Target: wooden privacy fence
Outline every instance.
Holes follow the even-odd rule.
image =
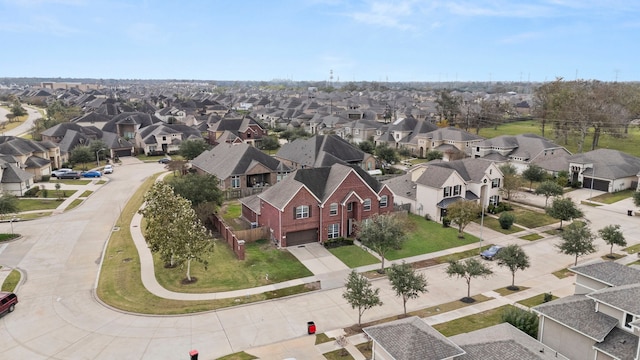
[[[231,248],[239,260],[244,260],[245,256],[245,242],[254,242],[260,239],[267,239],[269,236],[269,229],[265,227],[262,227],[244,230],[235,230],[224,222],[224,220],[216,214],[212,214],[211,220],[216,230],[220,233],[221,237]]]

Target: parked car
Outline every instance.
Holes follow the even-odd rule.
[[[57,177],[62,174],[73,171],[72,169],[68,168],[62,168],[52,171],[51,176],[53,177]]]
[[[91,171],[87,171],[82,173],[82,176],[86,178],[94,178],[101,177],[101,175],[102,175],[100,171],[93,170]]]
[[[79,172],[74,171],[70,171],[61,174],[56,177],[59,179],[80,179],[82,176],[83,175]]]
[[[158,159],[158,163],[165,164],[169,163],[172,160],[168,158],[163,158],[159,160]]]
[[[503,247],[498,245],[493,245],[488,249],[484,251],[481,253],[481,257],[487,260],[493,260]]]
[[[110,165],[105,165],[105,167],[103,169],[103,173],[105,174],[109,174],[113,173],[113,166],[109,164]]]
[[[15,308],[15,306],[18,302],[18,296],[11,292],[0,292],[0,314],[2,314],[6,312],[13,312]]]

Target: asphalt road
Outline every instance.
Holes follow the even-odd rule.
[[[0,254],[0,264],[21,269],[26,275],[26,281],[18,290],[20,301],[14,312],[0,318],[0,359],[188,359],[190,349],[198,349],[201,359],[213,359],[230,353],[306,335],[306,321],[315,321],[319,332],[350,326],[357,321],[357,313],[341,297],[343,289],[338,288],[200,314],[179,316],[145,316],[123,313],[106,307],[95,299],[94,292],[102,251],[122,207],[145,178],[163,169],[161,164],[120,165],[110,177],[111,181],[93,194],[83,205],[66,213],[28,222],[14,223],[15,231],[24,235],[24,239],[8,244]],[[519,285],[544,287],[558,294],[573,290],[563,282],[562,289],[549,272],[573,264],[573,257],[558,254],[553,245],[558,239],[552,238],[530,242],[497,235],[486,230],[484,240],[499,243],[520,242],[532,258],[532,268],[517,274],[516,280]],[[444,265],[423,270],[428,279],[430,292],[406,304],[409,311],[458,299],[466,295],[466,285],[463,280],[449,279],[444,274]],[[595,230],[609,223],[621,223],[626,236],[633,243],[640,238],[640,218],[626,217],[625,204],[616,207],[585,208]],[[377,280],[373,285],[380,288],[384,306],[365,312],[364,321],[401,314],[402,302],[393,294],[386,280]],[[477,279],[472,282],[472,294],[507,286],[511,280],[511,274],[494,266],[496,275],[488,279]],[[325,275],[328,283],[344,278],[344,271]],[[9,232],[9,224],[0,224],[0,232]],[[601,255],[609,249],[599,240]]]

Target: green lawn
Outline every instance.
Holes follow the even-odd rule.
[[[18,206],[18,212],[40,210],[48,210],[55,209],[63,202],[56,199],[52,199],[48,200],[49,199],[31,198],[20,198],[17,204]]]
[[[517,290],[512,290],[507,287],[496,289],[494,291],[502,296],[506,296],[528,289],[528,287],[520,286],[519,285]]]
[[[319,333],[321,334],[316,334],[315,339],[315,345],[316,345],[333,341],[335,341],[335,338],[327,336],[325,333]]]
[[[256,357],[245,352],[237,352],[239,353],[235,353],[218,358],[217,360],[250,360],[257,359]]]
[[[14,269],[10,273],[7,277],[2,284],[1,289],[1,291],[13,292],[15,289],[21,278],[21,276],[20,272]]]
[[[521,239],[529,241],[533,241],[538,240],[543,238],[544,237],[536,233],[532,233],[534,234],[531,234],[519,237]]]
[[[530,308],[541,304],[544,303],[544,298],[545,294],[544,293],[516,302],[522,305],[526,306]],[[552,300],[554,300],[558,298],[557,296],[552,295]]]
[[[65,209],[65,211],[68,211],[76,207],[82,203],[84,201],[81,199],[74,199]]]
[[[186,267],[165,268],[163,262],[155,255],[154,259],[156,276],[161,285],[171,291],[194,293],[205,293],[227,291],[255,287],[311,276],[311,272],[286,250],[279,250],[274,247],[266,240],[260,240],[253,243],[246,243],[245,261],[237,260],[230,248],[224,243],[220,241],[216,242],[215,249],[208,258],[209,264],[207,270],[201,263],[191,262],[191,276],[198,278],[197,282],[185,285],[180,282],[186,277]]]
[[[2,242],[11,240],[16,238],[20,235],[16,234],[0,233],[0,243]]]
[[[328,249],[331,253],[339,259],[346,265],[351,268],[354,268],[366,265],[374,264],[380,262],[377,258],[361,248],[355,245],[347,245]]]
[[[328,360],[351,360],[355,359],[348,353],[346,349],[340,349],[325,353],[322,355]]]
[[[514,308],[514,305],[503,305],[503,306],[457,319],[444,323],[434,325],[433,327],[445,336],[448,337],[463,333],[469,332],[488,327],[502,323],[502,312],[509,308]]]
[[[407,231],[407,239],[403,244],[401,249],[391,251],[386,254],[386,258],[390,260],[395,260],[417,255],[424,254],[478,242],[479,238],[466,233],[463,239],[458,238],[458,232],[456,228],[450,227],[443,227],[440,223],[426,220],[422,217],[411,214],[408,216],[409,224]]]
[[[637,253],[640,251],[640,244],[635,244],[637,245],[630,246],[624,249],[622,249],[628,253],[628,254],[632,254]]]
[[[80,196],[81,197],[88,197],[94,192],[90,190],[87,190],[83,192]]]
[[[516,216],[515,223],[529,229],[552,224],[559,222],[558,220],[551,217],[541,211],[536,211],[516,205],[512,205],[514,209],[510,211]]]
[[[559,270],[552,273],[554,275],[558,278],[560,279],[575,275],[575,273],[571,272],[568,268],[564,268],[564,269]]]
[[[494,218],[490,216],[484,216],[483,226],[484,226],[493,230],[499,232],[503,234],[511,234],[519,232],[525,230],[525,229],[514,224],[508,229],[503,229],[500,224],[498,219]],[[481,219],[478,219],[473,222],[480,224]]]
[[[71,185],[85,185],[91,183],[91,180],[79,179],[61,179],[51,178],[49,182],[54,184],[57,183]],[[56,191],[54,190],[48,190],[51,191]],[[63,188],[60,189],[63,190]]]
[[[608,204],[612,204],[619,201],[623,200],[632,196],[635,190],[630,189],[611,193],[605,193],[594,197],[589,200],[601,203]]]
[[[70,197],[78,191],[76,190],[65,190],[61,189],[59,190],[51,189],[47,189],[47,196],[44,198],[63,198]],[[40,191],[39,195],[43,195],[43,191]]]

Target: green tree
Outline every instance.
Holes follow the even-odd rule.
[[[415,299],[422,293],[427,292],[427,281],[423,274],[416,273],[412,266],[403,261],[402,264],[393,264],[388,271],[388,278],[391,284],[392,288],[395,292],[397,296],[402,297],[404,311],[404,315],[406,315],[406,304],[409,299]]]
[[[551,206],[546,208],[545,210],[548,215],[556,219],[560,220],[560,229],[562,229],[562,225],[563,221],[567,221],[582,217],[583,216],[583,212],[577,208],[576,204],[569,198],[555,198],[553,201]]]
[[[195,140],[189,140],[183,141],[180,145],[179,150],[179,154],[188,160],[192,160],[199,155],[210,148],[210,145],[205,142],[205,141],[201,139]]]
[[[599,230],[598,231],[598,235],[604,240],[606,244],[610,245],[610,252],[609,257],[613,258],[613,245],[624,246],[628,245],[621,230],[621,226],[616,224],[610,224]]]
[[[87,168],[86,164],[93,161],[95,155],[88,146],[84,145],[80,145],[75,147],[71,152],[70,157],[70,162],[77,164],[83,163],[83,169]]]
[[[280,146],[277,137],[273,136],[265,136],[267,137],[263,137],[260,143],[260,149],[263,150],[270,151],[277,150]]]
[[[510,212],[506,211],[501,213],[498,220],[502,229],[510,229],[513,224],[515,221],[515,215]]]
[[[518,308],[514,306],[510,306],[505,309],[501,316],[502,320],[510,324],[532,337],[537,339],[538,325],[538,317],[535,313]]]
[[[459,200],[450,205],[447,209],[447,213],[446,217],[450,220],[458,225],[458,237],[463,239],[464,235],[463,230],[469,223],[478,218],[482,211],[481,207],[476,201],[471,201]]]
[[[187,264],[186,280],[191,282],[190,269],[193,259],[205,265],[205,269],[208,264],[206,257],[213,249],[213,244],[209,239],[207,230],[198,219],[189,201],[174,193],[171,187],[163,182],[156,182],[144,196],[145,206],[139,212],[146,218],[145,239],[151,251],[158,253],[164,262],[173,266],[175,261]]]
[[[101,140],[94,140],[89,143],[89,148],[92,154],[97,154],[97,158],[96,161],[99,160],[97,159],[102,160],[106,159],[109,154],[109,149],[105,142]]]
[[[512,282],[509,288],[512,290],[518,290],[518,287],[515,286],[515,275],[516,271],[520,270],[524,270],[530,267],[530,262],[529,257],[524,251],[521,246],[515,244],[511,244],[501,249],[496,256],[498,266],[506,267],[511,272],[512,276]]]
[[[574,266],[577,265],[578,257],[596,252],[596,248],[594,244],[595,236],[591,231],[588,226],[580,222],[574,222],[566,227],[561,235],[562,241],[556,245],[560,252],[569,255],[575,255],[575,261]]]
[[[470,286],[472,278],[482,277],[486,278],[493,274],[493,271],[486,265],[474,258],[469,258],[463,261],[453,260],[449,260],[449,264],[445,271],[449,277],[455,276],[459,278],[464,278],[467,284],[467,297],[462,299],[465,302],[474,302],[470,295]]]
[[[396,150],[390,147],[385,143],[384,143],[380,145],[378,145],[375,149],[375,154],[379,159],[391,164],[395,163],[399,161],[399,158],[398,154]]]
[[[18,201],[17,197],[8,193],[3,193],[0,197],[0,216],[4,217],[5,215],[18,212],[19,208],[18,207]]]
[[[22,116],[27,115],[27,111],[23,108],[21,103],[17,100],[15,100],[12,105],[10,110],[12,115],[16,118]]]
[[[517,173],[517,169],[513,165],[509,164],[505,164],[499,167],[499,168],[503,174],[503,183],[500,192],[502,193],[506,200],[511,200],[517,196],[517,191],[522,185],[522,179]]]
[[[405,239],[405,221],[396,215],[375,215],[359,223],[357,227],[357,238],[361,241],[363,245],[375,251],[382,259],[380,273],[384,272],[384,266],[385,256],[388,251],[393,249],[400,248]]]
[[[443,159],[443,153],[439,151],[435,150],[429,150],[426,155],[426,159],[429,161],[435,160],[439,160]]]
[[[356,270],[353,270],[349,275],[345,284],[345,290],[342,296],[351,306],[354,309],[358,309],[358,325],[361,326],[361,318],[365,311],[376,306],[379,306],[383,304],[379,296],[379,289],[373,289],[368,279],[364,276],[356,272]]]
[[[202,203],[207,203],[211,202],[217,206],[221,206],[223,199],[223,195],[218,186],[218,179],[212,175],[188,174],[184,176],[173,177],[166,182],[173,188],[174,193],[190,201],[193,207],[195,207]]]
[[[563,194],[563,187],[559,185],[556,181],[547,180],[543,182],[536,188],[535,193],[537,195],[545,195],[545,209],[547,206],[549,197],[555,196],[559,196]]]
[[[530,164],[522,173],[522,177],[530,182],[529,188],[531,191],[533,182],[540,182],[544,180],[547,176],[546,171],[539,166],[534,164]]]
[[[366,153],[373,154],[373,153],[375,150],[375,146],[373,142],[368,140],[364,140],[366,141],[363,141],[358,144],[358,148],[362,151]]]

